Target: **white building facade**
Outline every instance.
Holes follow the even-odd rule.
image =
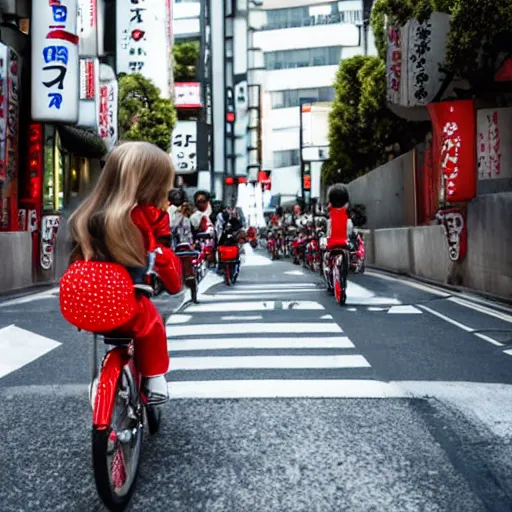
[[[365,37],[362,0],[347,0],[331,2],[324,0],[264,0],[260,10],[252,12],[252,26],[259,26],[254,35],[253,45],[262,53],[264,71],[260,73],[262,89],[262,156],[261,169],[272,170],[272,195],[281,195],[281,203],[293,200],[301,194],[300,138],[300,100],[308,99],[312,102],[331,102],[334,98],[333,84],[340,60],[366,53],[374,55],[376,51],[371,33]]]

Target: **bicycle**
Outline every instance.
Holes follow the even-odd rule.
[[[134,354],[134,339],[98,333],[93,333],[94,344],[93,349],[92,382],[90,388],[90,400],[93,411],[92,446],[92,458],[95,483],[99,496],[110,511],[115,512],[123,511],[127,506],[135,489],[140,460],[144,427],[146,422],[151,436],[159,431],[161,421],[162,405],[149,405],[142,388],[142,376],[135,365]],[[134,284],[136,293],[151,298],[154,294],[153,287],[145,284]],[[108,348],[98,368],[98,341],[101,337]],[[155,275],[154,269],[154,255],[150,255],[149,276]]]

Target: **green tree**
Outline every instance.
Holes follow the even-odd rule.
[[[160,91],[152,82],[139,73],[127,75],[122,73],[119,78],[119,120],[120,138],[126,140],[145,141],[153,143],[165,151],[170,150],[172,132],[177,120],[176,110],[172,100],[160,97]]]
[[[383,163],[393,154],[407,151],[423,138],[428,128],[428,123],[409,123],[399,118],[387,108],[386,93],[386,71],[384,61],[378,57],[368,56],[355,56],[341,62],[335,80],[335,97],[329,119],[330,160],[324,164],[323,179],[327,184],[337,181],[347,182]]]
[[[176,82],[180,82],[193,81],[197,80],[197,65],[200,54],[200,46],[199,41],[184,41],[175,43],[173,47],[174,77]]]

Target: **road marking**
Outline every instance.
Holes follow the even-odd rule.
[[[200,324],[171,326],[167,328],[167,335],[171,338],[187,336],[195,336],[228,335],[233,336],[239,334],[248,334],[273,333],[294,334],[317,333],[342,333],[341,327],[334,323],[248,323],[234,323],[232,324]]]
[[[238,321],[243,320],[247,321],[252,320],[252,321],[257,320],[261,320],[264,318],[260,315],[248,316],[238,315],[240,316],[227,316],[221,317],[221,320],[226,321]]]
[[[497,346],[504,346],[504,344],[484,334],[478,332],[474,329],[468,326],[450,318],[426,306],[422,305],[418,305],[418,307],[447,322],[467,332],[471,333],[480,338]]]
[[[314,283],[276,283],[274,284],[263,285],[261,284],[240,284],[236,285],[236,290],[245,289],[266,289],[264,290],[283,289],[306,288],[306,287],[315,288],[318,286]]]
[[[448,300],[454,303],[456,303],[462,306],[482,313],[504,321],[512,324],[512,316],[505,313],[500,312],[479,304],[474,304],[468,301],[454,297],[450,297]]]
[[[216,302],[208,304],[201,304],[189,306],[186,311],[191,313],[206,312],[219,312],[224,313],[228,308],[230,312],[252,312],[261,311],[284,310],[324,310],[325,308],[317,302],[313,301],[256,301],[252,302],[248,301],[244,301],[233,304],[228,304],[220,302]]]
[[[508,355],[511,355],[512,357],[512,349],[507,349],[509,350],[504,350],[503,352]]]
[[[27,330],[18,327],[13,324],[4,328],[0,329],[0,351],[1,355],[0,366],[0,378],[32,362],[61,345],[59,342],[39,335]]]
[[[203,339],[196,339],[177,341],[171,339],[168,343],[168,350],[171,352],[188,351],[211,350],[222,350],[231,349],[235,350],[244,349],[350,349],[355,347],[346,335],[337,337],[319,337],[297,338],[283,337],[279,338],[275,337],[261,338],[234,338],[211,339],[207,340]]]
[[[167,325],[172,324],[180,324],[189,322],[192,319],[192,315],[186,315],[174,314],[176,315],[171,315],[167,321]]]
[[[255,297],[259,295],[262,296],[284,294],[289,295],[290,291],[297,292],[304,292],[306,293],[314,291],[322,291],[317,288],[295,288],[292,290],[288,289],[284,289],[268,290],[264,288],[257,289],[251,290],[242,290],[237,287],[233,291],[229,290],[225,291],[220,291],[216,294],[221,297],[228,296],[233,293],[239,296],[248,296]]]
[[[284,272],[285,275],[300,276],[306,275],[301,271],[297,270],[293,270],[295,271],[288,271]]]
[[[444,292],[438,290],[429,286],[414,282],[392,277],[387,275],[380,274],[375,272],[367,271],[366,275],[384,280],[396,282],[406,285],[410,287],[425,291],[431,294],[446,298],[451,296],[451,294]]]
[[[493,344],[493,345],[501,347],[505,345],[504,344],[487,335],[478,332],[474,332],[475,336],[476,336],[488,342]]]
[[[393,306],[389,309],[388,314],[422,314],[422,311],[413,306],[409,305],[403,305],[399,306]]]
[[[408,398],[410,395],[402,390],[398,385],[372,380],[237,380],[225,381],[173,382],[169,383],[169,392],[172,399],[226,399],[249,398],[383,398]]]
[[[231,356],[225,357],[221,356],[209,357],[174,357],[171,362],[170,372],[176,371],[207,370],[250,369],[313,369],[366,368],[371,367],[369,363],[362,355],[357,355],[309,356]]]
[[[322,320],[333,320],[333,319],[332,315],[328,314],[324,315],[320,317]]]

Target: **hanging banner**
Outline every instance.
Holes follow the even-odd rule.
[[[108,151],[110,151],[117,142],[118,136],[118,84],[117,80],[112,80],[107,82],[102,82],[100,89],[100,119],[99,126],[100,136],[104,141]]]
[[[80,97],[78,126],[97,129],[99,122],[99,62],[99,58],[80,58]]]
[[[512,177],[512,108],[496,108],[494,109],[482,109],[477,111],[477,121],[478,137],[477,144],[478,180],[486,180]]]
[[[7,115],[8,85],[8,47],[4,44],[0,42],[0,183],[4,182],[6,178],[6,148],[7,126]]]
[[[172,144],[172,156],[177,174],[189,174],[197,172],[197,125],[196,121],[178,121],[173,131]]]
[[[76,124],[78,120],[79,108],[79,69],[78,48],[79,38],[77,34],[77,14],[78,0],[40,0],[32,2],[32,19],[38,22],[31,25],[32,52],[31,85],[32,92],[31,99],[31,112],[32,120],[43,122]]]
[[[438,212],[436,216],[438,222],[444,226],[445,232],[447,239],[450,260],[461,262],[465,259],[467,252],[467,229],[465,216],[460,209],[446,209]]]
[[[452,202],[469,201],[476,196],[477,177],[476,166],[475,105],[474,100],[462,100],[428,104],[428,110],[432,121],[434,132],[434,136],[437,140],[437,153],[433,155],[435,167],[439,169],[444,177],[445,191],[445,197],[447,201]]]
[[[450,25],[450,16],[444,13],[434,12],[430,18],[420,23],[417,19],[409,20],[403,27],[389,27],[387,31],[387,54],[386,63],[388,87],[387,86],[388,99],[390,103],[406,107],[424,106],[433,101],[441,86],[445,75],[439,70],[444,60]]]
[[[168,12],[166,3],[162,0],[147,0],[135,3],[131,0],[117,0],[116,7],[117,25],[117,73],[140,73],[155,84],[160,89],[161,97],[170,98],[170,83],[169,71],[170,57],[168,35],[169,31],[167,21]]]
[[[79,0],[78,19],[79,51],[79,56],[98,56],[98,45],[97,0]]]
[[[19,164],[18,160],[19,148],[20,85],[21,62],[19,56],[13,49],[9,47],[7,64],[8,68],[7,105],[6,136],[6,150],[5,179],[2,187],[1,196],[2,203],[1,214],[0,229],[13,231],[18,229],[18,172]]]

